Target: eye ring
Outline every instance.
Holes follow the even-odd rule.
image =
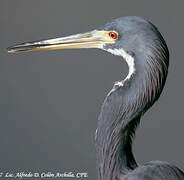
[[[109,36],[113,39],[117,39],[118,38],[118,34],[117,33],[112,31],[113,32],[109,32]]]

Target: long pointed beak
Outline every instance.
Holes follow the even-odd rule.
[[[10,53],[26,52],[35,51],[44,51],[48,50],[65,49],[87,48],[102,48],[103,45],[107,43],[113,43],[116,41],[110,37],[108,31],[99,31],[95,30],[93,31],[81,34],[78,34],[60,38],[45,40],[30,42],[20,44],[7,48],[7,51]]]

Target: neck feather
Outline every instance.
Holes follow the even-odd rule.
[[[96,134],[97,162],[99,177],[100,180],[115,180],[123,174],[125,174],[138,166],[133,155],[132,150],[132,139],[134,136],[136,128],[139,123],[141,117],[152,104],[157,100],[160,95],[166,80],[168,65],[168,51],[161,46],[163,53],[161,53],[156,49],[153,50],[152,56],[148,56],[145,58],[149,58],[146,62],[144,66],[140,66],[134,62],[139,61],[138,57],[128,56],[125,51],[123,57],[127,62],[129,66],[129,73],[125,80],[121,81],[120,80],[121,84],[115,84],[112,91],[109,94],[105,100],[103,105],[99,116],[98,127]],[[125,54],[129,59],[125,59]],[[121,52],[119,50],[116,55]],[[122,56],[122,50],[121,53]]]

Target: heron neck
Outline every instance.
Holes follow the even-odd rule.
[[[160,95],[164,86],[167,74],[167,67],[164,63],[157,61],[153,61],[154,65],[147,64],[144,71],[142,66],[136,65],[136,71],[134,75],[124,83],[124,85],[116,88],[106,99],[102,107],[101,112],[99,116],[98,127],[96,135],[97,161],[98,170],[99,176],[99,180],[118,180],[120,176],[132,170],[138,166],[136,162],[132,150],[132,139],[134,136],[136,128],[140,121],[141,116],[150,108]]]
[[[102,110],[99,117],[98,128],[96,134],[97,159],[97,163],[99,174],[99,180],[115,180],[123,174],[125,174],[130,171],[136,168],[137,166],[134,156],[132,152],[132,138],[134,135],[137,126],[140,120],[140,115],[138,114],[136,115],[130,112],[127,112],[124,108],[124,113],[120,106],[124,104],[114,104],[113,99],[117,98],[116,95],[116,91],[126,91],[124,87],[120,87],[120,89],[115,91],[108,97],[106,99],[102,107]],[[120,95],[119,97],[120,101],[125,101],[125,98]]]

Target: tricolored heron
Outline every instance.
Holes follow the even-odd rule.
[[[169,62],[169,52],[166,44],[162,36],[156,27],[150,22],[139,17],[122,17],[114,20],[95,30],[86,33],[74,35],[62,38],[30,42],[21,44],[8,48],[8,52],[14,53],[18,52],[37,51],[59,49],[90,48],[99,48],[109,52],[115,55],[121,56],[127,63],[129,67],[129,73],[125,79],[115,83],[112,89],[106,98],[102,106],[98,121],[98,126],[95,137],[96,143],[98,176],[100,180],[184,180],[184,173],[177,167],[166,162],[156,161],[152,161],[141,166],[138,166],[132,152],[132,140],[134,136],[136,128],[140,121],[141,116],[150,108],[159,97],[163,89],[167,77]]]

